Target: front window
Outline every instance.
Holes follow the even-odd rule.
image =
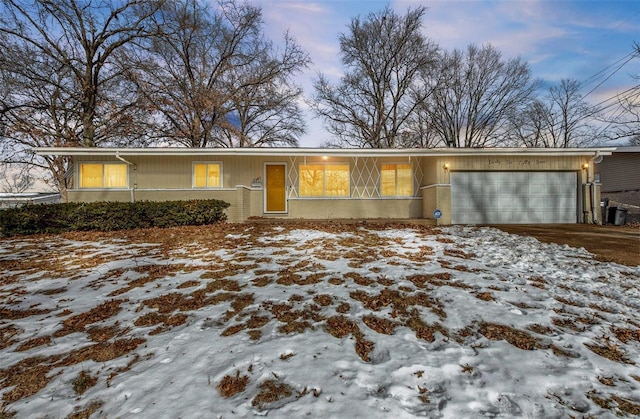
[[[350,168],[348,164],[304,164],[299,166],[300,176],[300,196],[305,197],[342,196],[347,198],[350,194]]]
[[[80,163],[80,188],[126,188],[128,183],[127,180],[127,165],[118,163]]]
[[[195,163],[193,166],[193,184],[194,188],[220,188],[222,185],[222,163]]]
[[[383,164],[381,167],[381,196],[413,196],[413,185],[411,164]]]

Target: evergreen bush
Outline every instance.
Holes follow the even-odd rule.
[[[65,203],[48,205],[30,204],[19,207],[0,210],[0,234],[4,236],[27,235],[46,233],[59,233],[71,231],[109,231],[139,228],[184,226],[189,225],[203,225],[226,221],[225,209],[229,207],[228,203],[218,200],[192,200],[188,201],[174,201],[154,202],[148,201],[126,202]]]

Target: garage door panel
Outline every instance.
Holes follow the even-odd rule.
[[[563,223],[576,223],[576,216],[571,217],[571,216],[563,212],[564,213],[559,214],[556,222]]]
[[[491,176],[491,173],[484,173],[482,177],[481,177],[483,180],[483,184],[489,187],[497,188],[500,184],[500,180],[494,176]]]
[[[536,194],[534,195],[542,194],[546,194],[547,190],[547,185],[544,183],[530,183],[528,187],[529,194]]]
[[[489,219],[494,219],[499,216],[504,222],[505,224],[509,224],[522,223],[525,218],[522,212],[514,210],[506,209],[499,212],[494,212],[487,217]],[[490,223],[490,221],[486,221],[484,222]]]
[[[530,177],[528,172],[513,172],[509,174],[509,179],[514,182],[520,184],[525,184],[529,182]],[[502,172],[497,172],[500,173],[504,173]]]
[[[517,195],[518,193],[527,192],[520,189],[519,189],[518,185],[513,183],[505,183],[500,189],[500,194],[503,195],[507,194],[510,195]]]
[[[566,188],[561,185],[547,185],[547,194],[550,195],[557,195],[559,196],[568,192],[567,188]]]
[[[508,222],[515,224],[532,222],[528,220],[535,219],[540,219],[540,212],[530,211],[525,212],[519,211],[512,211],[509,218]]]
[[[477,224],[482,223],[480,216],[480,213],[467,212],[466,214],[462,215],[461,219],[464,220],[462,223],[467,224]]]
[[[451,180],[452,223],[459,224],[569,223],[575,223],[577,219],[577,172],[452,172]]]
[[[534,211],[538,210],[539,211],[543,211],[544,209],[548,207],[548,202],[545,195],[535,195],[530,197],[529,198],[529,207]]]
[[[492,195],[494,196],[499,194],[500,192],[500,185],[496,184],[485,184],[483,190],[485,193],[486,191],[486,195]]]
[[[565,196],[554,196],[549,198],[548,197],[548,202],[547,207],[560,211],[573,211],[575,214],[576,206],[576,202],[573,197]]]
[[[574,177],[575,175],[574,173],[568,172],[549,172],[548,175],[548,181],[557,185],[561,184],[568,179]]]
[[[501,197],[500,196],[499,194],[491,194],[489,195],[475,196],[475,202],[481,203],[482,207],[482,208],[486,208],[488,209],[492,207],[494,202]]]
[[[465,185],[471,186],[475,189],[479,186],[483,184],[483,179],[480,177],[465,177],[461,179],[460,178],[460,182]]]
[[[545,173],[541,172],[529,172],[529,179],[531,183],[545,184],[548,177]]]
[[[476,209],[476,205],[474,203],[473,197],[469,196],[464,196],[462,197],[461,197],[458,204],[459,208],[466,210],[471,210]]]
[[[530,207],[529,200],[527,197],[518,196],[516,197],[509,197],[502,195],[495,200],[490,203],[487,203],[487,206],[492,205],[495,207],[496,203],[500,209],[517,209]]]
[[[548,222],[551,223],[575,223],[575,215],[574,217],[570,217],[563,211],[558,210],[556,211],[551,211],[550,214],[550,218]]]
[[[548,223],[547,218],[547,213],[544,211],[530,211],[527,215],[527,217],[523,217],[523,221],[520,222],[523,223],[536,223],[534,224],[543,223]]]
[[[546,196],[546,201],[544,205],[547,209],[560,210],[563,206],[563,200],[561,197],[557,196],[548,196],[547,198]]]

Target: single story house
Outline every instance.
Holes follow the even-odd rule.
[[[64,155],[73,157],[73,187],[67,191],[67,201],[113,201],[209,199],[221,199],[231,204],[227,211],[228,221],[241,222],[252,217],[278,217],[294,219],[429,219],[436,224],[564,223],[591,223],[600,221],[600,190],[594,179],[594,162],[611,153],[614,147],[560,149],[504,148],[469,149],[340,149],[292,148],[35,148],[37,155]]]

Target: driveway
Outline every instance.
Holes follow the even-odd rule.
[[[640,228],[637,224],[633,226],[622,226],[582,224],[539,224],[523,225],[511,224],[509,225],[489,225],[509,233],[534,237],[544,243],[566,244],[572,247],[583,248],[594,254],[597,260],[608,262],[613,262],[629,266],[640,266]],[[432,220],[416,219],[408,220],[387,220],[377,219],[373,220],[351,219],[341,219],[339,220],[309,220],[308,223],[316,224],[320,223],[355,224],[407,224],[430,225]],[[253,219],[252,222],[262,224],[299,224],[301,220],[265,219]]]
[[[550,224],[548,225],[498,225],[492,226],[509,233],[534,237],[540,241],[548,243],[566,244],[573,247],[582,247],[596,255],[596,259],[603,261],[613,262],[630,266],[640,266],[640,228],[627,226],[604,226],[585,224]]]

